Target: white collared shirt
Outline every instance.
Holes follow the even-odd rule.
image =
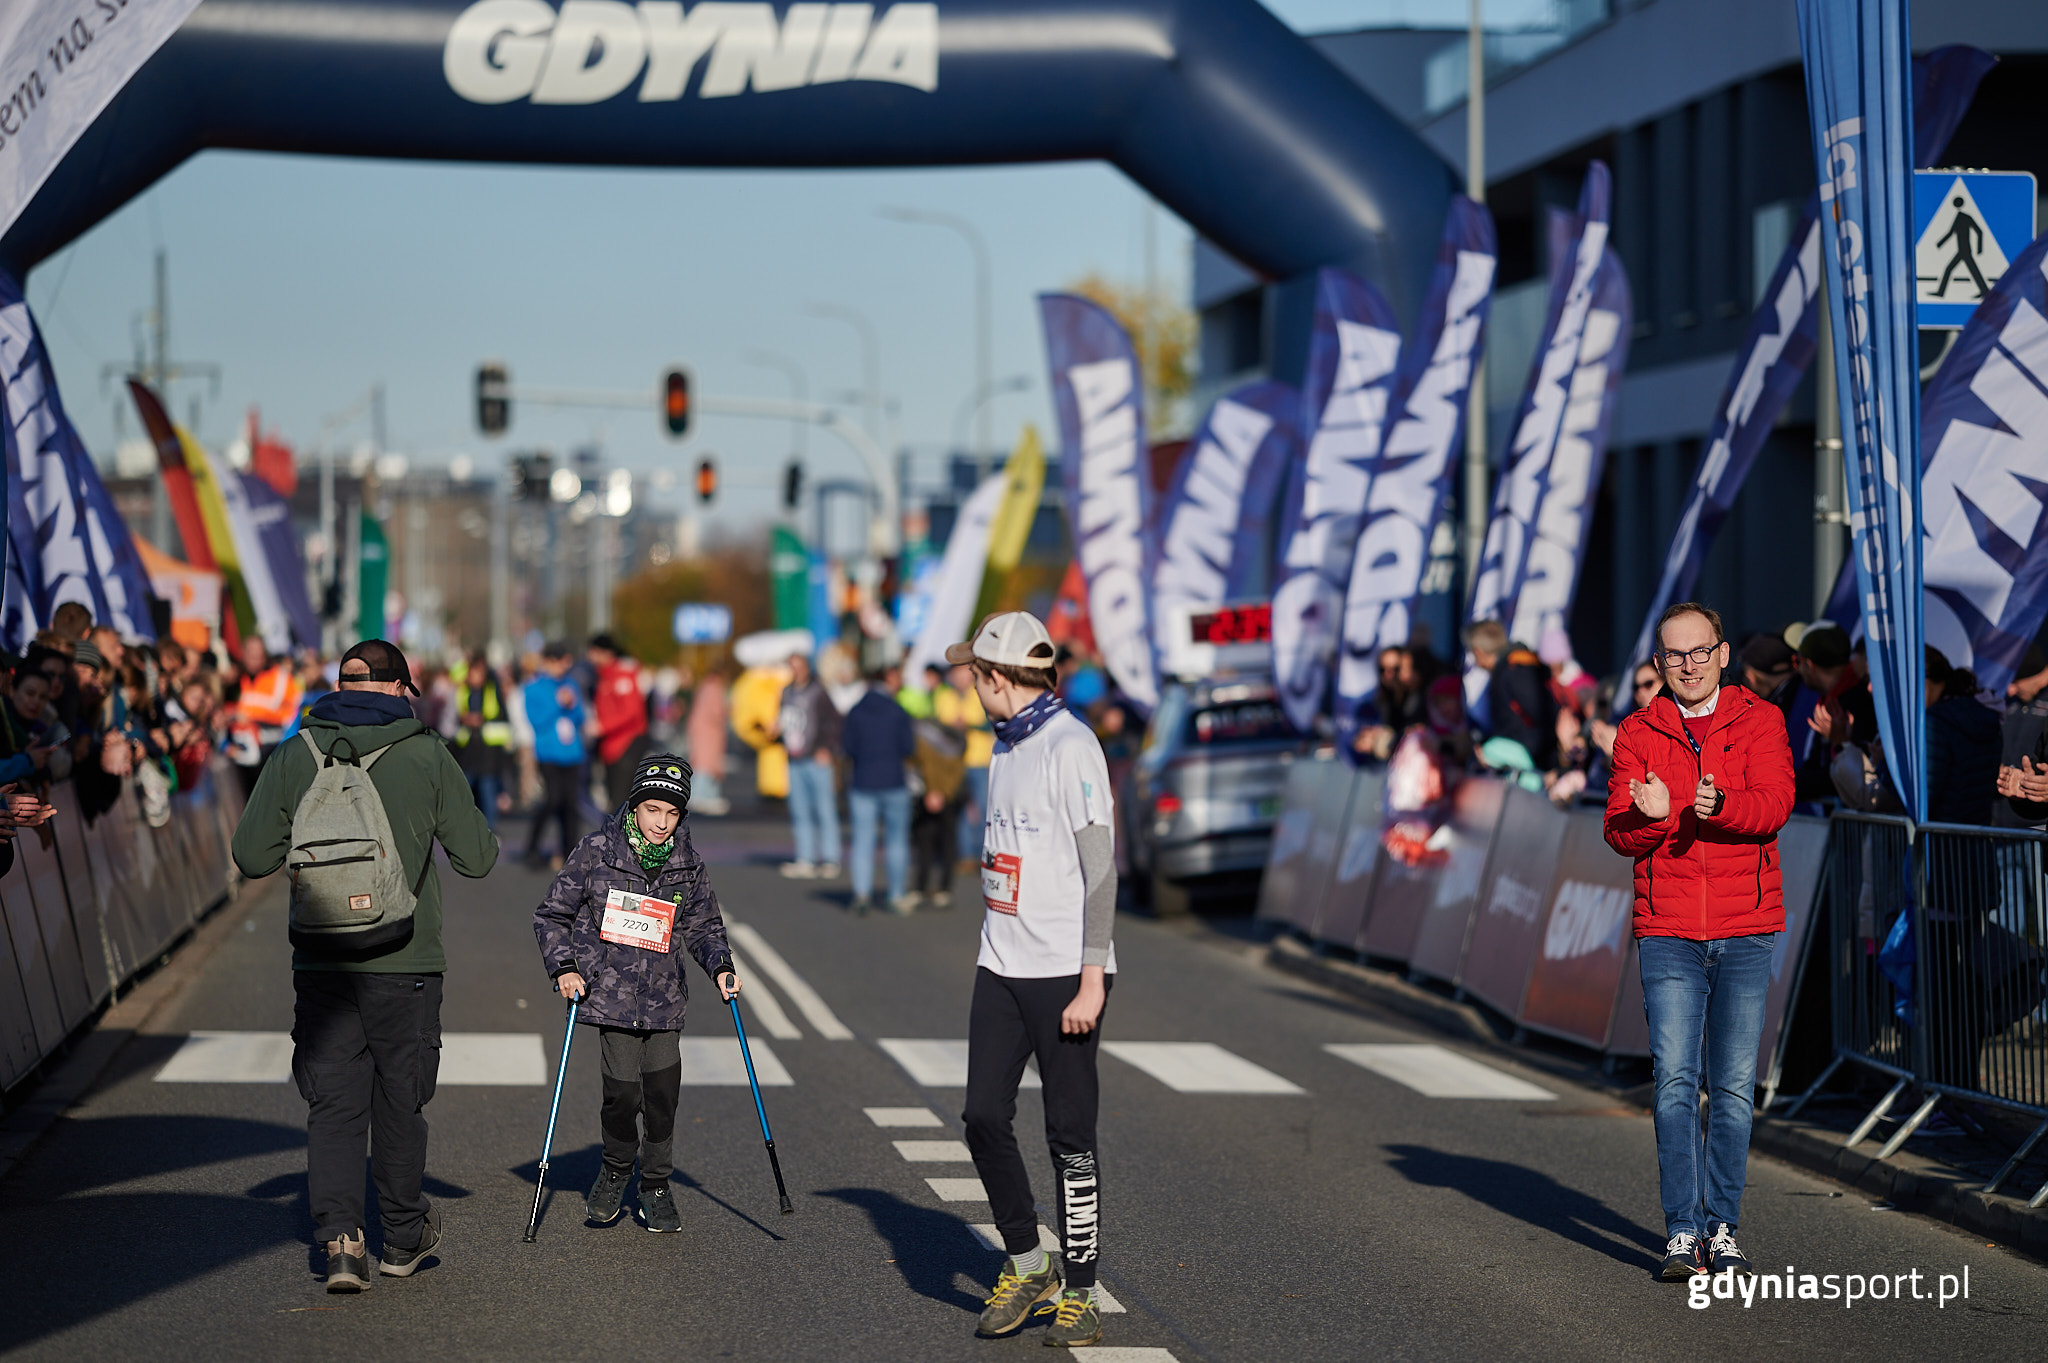
[[[1718,685],[1716,690],[1703,702],[1696,708],[1689,709],[1680,703],[1679,708],[1683,718],[1694,718],[1710,716],[1714,713],[1717,705],[1720,688]]]

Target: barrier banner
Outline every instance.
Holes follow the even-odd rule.
[[[1910,34],[1906,0],[1799,0],[1800,35],[1819,192],[1829,227],[1822,241],[1847,470],[1852,540],[1878,726],[1895,785],[1910,818],[1923,819],[1926,808],[1922,523],[1913,443],[1919,434],[1918,340],[1914,317],[1915,229],[1912,187]]]
[[[2048,613],[2048,516],[2044,516],[2043,457],[2048,437],[2048,233],[2019,255],[1976,310],[1923,396],[1920,445],[1926,640],[1957,666],[1972,668],[1984,690],[2002,697]]]
[[[1786,926],[1773,956],[1757,1068],[1758,1084],[1774,1093],[1781,1075],[1783,1030],[1812,935],[1828,839],[1827,820],[1796,815],[1779,834],[1777,844]]]
[[[83,825],[76,801],[61,801],[48,825],[53,837],[53,850],[61,873],[63,890],[93,1007],[105,1001],[125,975],[113,946],[112,936],[98,896],[95,871],[85,850]]]
[[[1513,639],[1537,645],[1546,629],[1563,626],[1575,591],[1579,562],[1604,459],[1606,437],[1626,355],[1631,313],[1625,273],[1608,247],[1612,179],[1605,164],[1596,160],[1589,166],[1568,236],[1569,249],[1554,250],[1546,326],[1513,421],[1467,619],[1501,621]]]
[[[1257,910],[1258,918],[1285,923],[1306,933],[1314,923],[1315,906],[1306,893],[1306,863],[1317,820],[1323,804],[1327,768],[1334,764],[1298,757],[1288,768],[1281,809],[1274,827],[1268,860],[1262,875]]]
[[[31,1014],[23,961],[15,946],[13,933],[4,919],[5,892],[0,890],[0,1090],[10,1087],[37,1064],[42,1053]]]
[[[1451,816],[1439,834],[1447,841],[1446,854],[1430,903],[1420,921],[1408,960],[1411,970],[1454,984],[1461,983],[1466,948],[1505,799],[1506,784],[1495,777],[1467,777],[1454,791]]]
[[[56,1005],[62,1032],[66,1033],[92,1011],[94,1004],[88,987],[82,953],[65,896],[63,878],[52,842],[47,848],[38,834],[16,836],[16,870],[24,891],[32,900],[34,917],[44,950],[44,960],[54,987]]]
[[[1331,764],[1348,774],[1349,784],[1348,808],[1327,829],[1332,858],[1322,910],[1313,933],[1316,940],[1347,950],[1354,950],[1361,929],[1375,899],[1381,863],[1385,861],[1380,841],[1380,811],[1387,783],[1383,770],[1353,768],[1340,760]]]
[[[1393,310],[1377,289],[1349,271],[1325,267],[1320,273],[1302,396],[1302,432],[1307,445],[1286,490],[1271,622],[1275,682],[1290,722],[1303,733],[1312,732],[1329,699],[1346,584],[1396,374],[1401,338]]]
[[[19,284],[0,269],[0,442],[5,448],[7,547],[4,605],[0,605],[0,642],[20,653],[62,602],[76,601],[91,609],[95,622],[111,623],[127,638],[155,639],[149,608],[150,588],[127,527],[116,512],[90,457],[64,409],[46,349]]]
[[[1633,863],[1607,847],[1599,811],[1574,811],[1569,815],[1541,941],[1532,966],[1518,1024],[1599,1049],[1608,1042],[1632,935],[1633,903]]]
[[[1129,336],[1111,313],[1089,300],[1074,295],[1041,294],[1039,300],[1061,442],[1067,516],[1078,563],[1087,582],[1089,618],[1108,673],[1126,697],[1148,716],[1159,697],[1145,584],[1151,579],[1152,547],[1145,530],[1152,522],[1141,370]]]
[[[1368,487],[1364,517],[1349,571],[1340,626],[1335,711],[1340,751],[1350,754],[1361,711],[1378,691],[1377,655],[1381,648],[1408,643],[1422,595],[1432,536],[1445,507],[1457,468],[1472,375],[1481,355],[1497,261],[1493,221],[1484,206],[1460,195],[1453,198],[1414,340],[1404,349],[1393,390],[1388,429]]]
[[[1422,922],[1431,909],[1444,868],[1441,862],[1433,859],[1418,865],[1390,855],[1381,857],[1382,864],[1373,891],[1368,914],[1355,946],[1361,954],[1407,962],[1413,954]]]
[[[1769,281],[1720,399],[1691,488],[1630,660],[1648,658],[1656,622],[1670,602],[1691,598],[1702,565],[1769,434],[1804,375],[1817,348],[1821,233],[1818,194],[1810,198]],[[1981,49],[1957,44],[1913,59],[1915,164],[1923,169],[1936,163],[1973,98],[1978,84],[1997,60]],[[1632,702],[1628,696],[1617,696],[1617,713]]]
[[[1508,789],[1459,985],[1509,1018],[1519,1016],[1524,992],[1544,931],[1544,912],[1570,818],[1544,796],[1515,787]]]
[[[1214,402],[1162,497],[1158,554],[1152,577],[1152,616],[1155,630],[1164,630],[1167,607],[1178,604],[1204,607],[1270,594],[1272,553],[1269,538],[1274,503],[1297,454],[1296,418],[1300,399],[1293,386],[1271,380],[1241,386]],[[1161,637],[1154,646],[1163,655],[1169,642]]]

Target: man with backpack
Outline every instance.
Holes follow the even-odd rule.
[[[438,838],[457,873],[476,879],[492,870],[499,846],[445,742],[416,719],[402,693],[413,689],[408,664],[396,645],[374,639],[357,644],[341,659],[338,688],[310,706],[300,735],[280,746],[262,769],[232,841],[236,864],[251,879],[288,869],[295,990],[293,1076],[308,1107],[308,1186],[317,1239],[327,1248],[329,1292],[360,1292],[371,1287],[362,1174],[367,1135],[382,1221],[381,1273],[408,1277],[439,1244],[439,1218],[422,1192],[428,1129],[422,1110],[433,1095],[438,1072],[442,983],[441,896],[431,855]]]

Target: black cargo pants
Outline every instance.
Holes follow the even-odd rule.
[[[367,1136],[386,1248],[415,1249],[421,1239],[428,1202],[422,1190],[429,1131],[423,1109],[435,1092],[440,1057],[442,977],[438,975],[351,973],[296,970],[293,1075],[308,1108],[308,1187],[317,1240],[353,1237],[365,1224],[363,1168]]]

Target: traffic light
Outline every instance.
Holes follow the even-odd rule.
[[[485,437],[503,436],[509,426],[511,405],[507,367],[501,362],[489,361],[479,365],[476,372],[477,425]]]
[[[783,482],[783,503],[786,509],[794,510],[800,505],[802,492],[803,470],[801,462],[797,460],[791,460],[786,467]]]
[[[715,462],[710,456],[700,460],[697,466],[695,486],[699,502],[709,504],[715,497],[718,486],[718,470]]]
[[[666,433],[671,439],[680,440],[686,437],[690,428],[692,412],[690,372],[680,367],[672,367],[664,371],[662,382],[663,420]]]
[[[544,451],[514,457],[512,463],[516,493],[522,500],[543,503],[549,498],[549,486],[552,475],[552,457]]]

